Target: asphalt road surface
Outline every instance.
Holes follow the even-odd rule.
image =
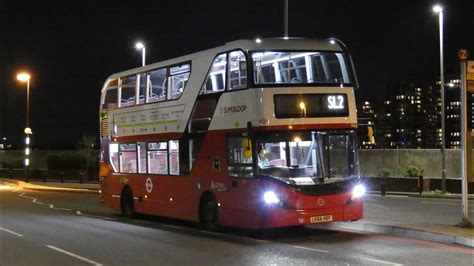
[[[211,233],[202,231],[193,223],[146,216],[130,219],[122,218],[119,213],[99,206],[98,195],[56,192],[13,190],[0,190],[0,265],[209,265],[468,265],[473,266],[473,250],[463,247],[377,234],[366,234],[344,231],[325,230],[312,227],[273,230],[264,233],[253,231],[233,229],[226,229],[221,233]]]

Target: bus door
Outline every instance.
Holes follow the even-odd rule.
[[[258,199],[259,199],[258,183],[253,174],[253,165],[252,144],[250,138],[244,135],[237,136],[229,136],[227,139],[227,170],[229,178],[226,178],[225,184],[228,189],[227,195],[222,202],[221,211],[225,212],[220,216],[223,224],[234,224],[236,220],[243,226],[247,226],[251,227],[259,222],[257,213],[259,205]]]

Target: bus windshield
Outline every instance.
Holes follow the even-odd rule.
[[[289,85],[298,86],[302,84],[322,84],[331,86],[348,84],[352,84],[352,77],[349,67],[342,52],[328,52],[308,51],[302,52],[280,51],[274,51],[260,52],[252,52],[254,79],[255,85],[268,85],[272,84],[279,85]]]
[[[284,181],[291,184],[304,185],[309,185],[339,181],[344,179],[358,176],[355,140],[354,131],[334,132],[319,132],[312,131],[293,133],[285,132],[264,136],[257,140],[258,146],[258,168],[257,173],[261,175],[267,175]]]

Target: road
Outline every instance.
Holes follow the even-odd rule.
[[[222,233],[210,233],[199,230],[194,224],[180,221],[174,221],[156,217],[142,216],[132,220],[123,218],[117,212],[100,207],[97,195],[72,193],[14,190],[0,190],[0,265],[252,265],[459,265],[473,265],[472,249],[456,246],[384,235],[331,230],[310,227],[296,229],[274,230],[264,237],[258,232],[233,229],[227,229]]]

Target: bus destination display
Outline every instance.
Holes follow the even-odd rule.
[[[275,118],[291,118],[314,117],[344,117],[349,115],[348,111],[347,96],[346,94],[323,94],[278,94],[274,95]]]

